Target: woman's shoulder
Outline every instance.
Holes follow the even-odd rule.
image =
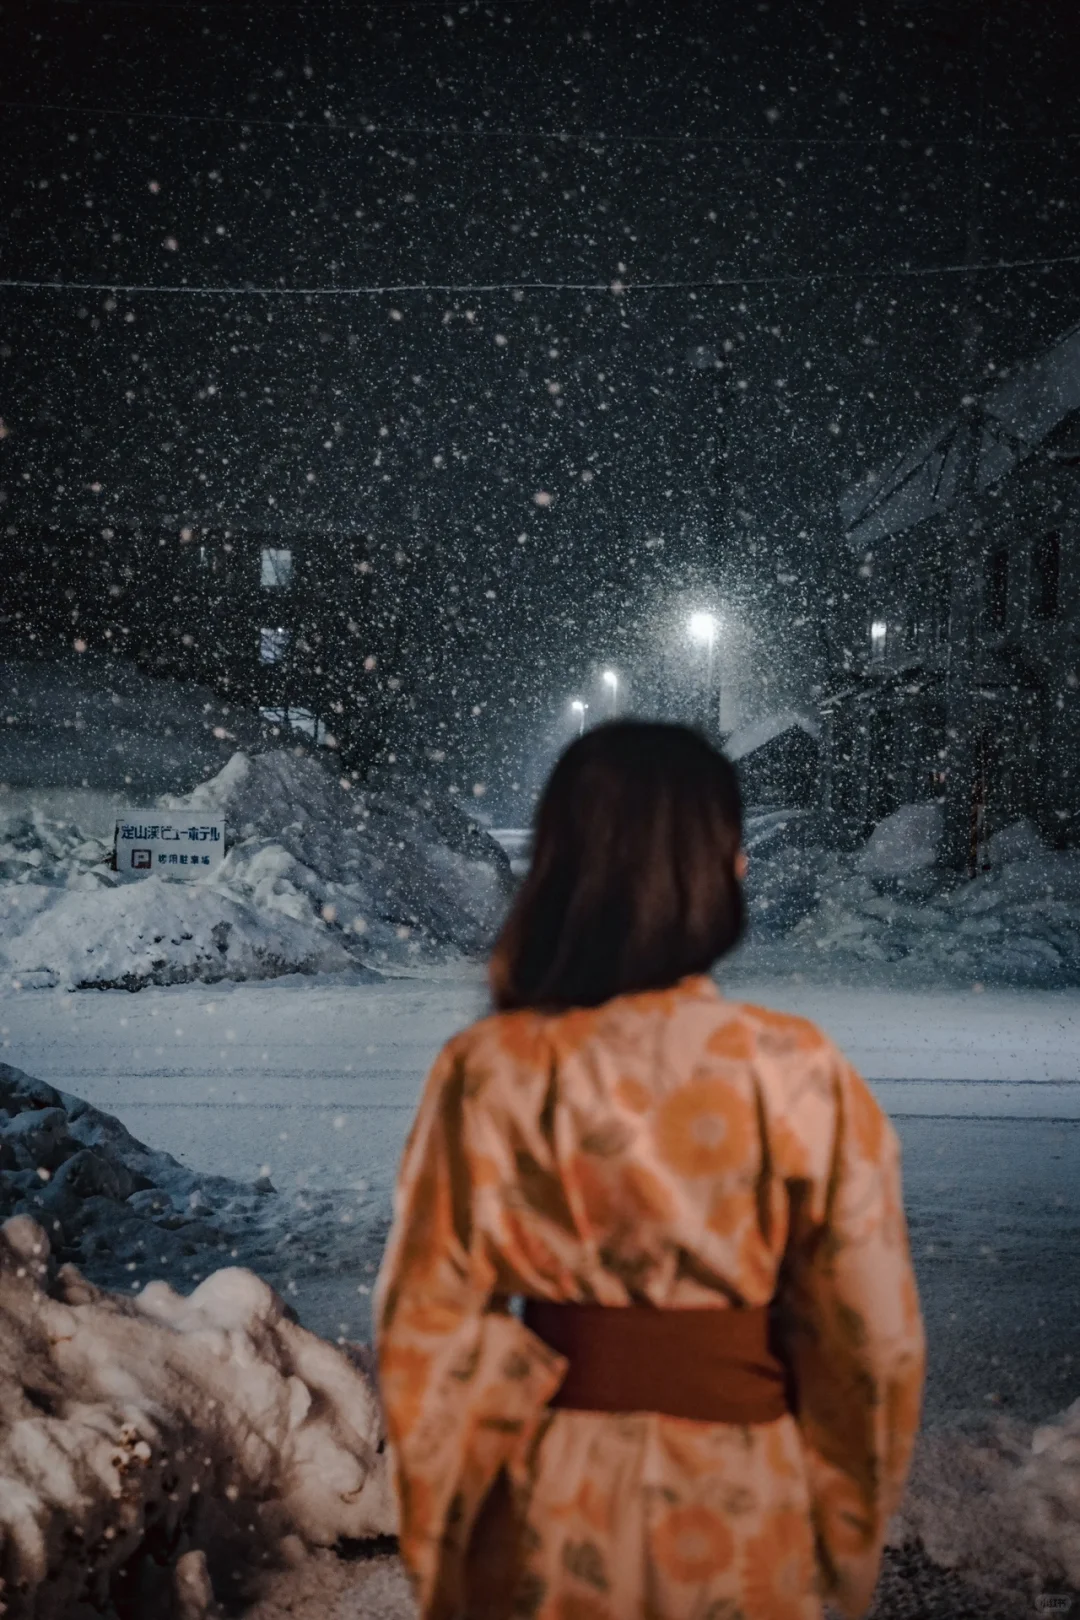
[[[441,1051],[438,1063],[447,1069],[463,1064],[477,1076],[486,1070],[505,1069],[508,1065],[530,1067],[543,1062],[547,1019],[533,1008],[510,1011],[496,1011],[481,1017],[451,1037]]]
[[[728,1016],[738,1019],[755,1039],[760,1049],[778,1056],[787,1054],[836,1053],[836,1049],[827,1035],[811,1020],[802,1016],[748,1002],[722,1000],[718,1005]]]

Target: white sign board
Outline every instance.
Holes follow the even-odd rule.
[[[141,811],[126,812],[117,818],[115,836],[115,860],[117,872],[142,877],[158,872],[171,877],[192,878],[207,875],[221,865],[225,851],[225,818],[202,811]]]

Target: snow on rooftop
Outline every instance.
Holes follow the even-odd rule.
[[[789,710],[765,717],[736,730],[727,740],[724,751],[729,759],[736,762],[746,757],[788,731],[798,729],[815,740],[820,736],[820,725],[817,718],[803,711]]]
[[[915,448],[886,469],[871,470],[840,496],[839,509],[849,544],[858,549],[956,506],[969,492],[980,493],[1009,474],[1072,412],[1080,408],[1080,323],[1043,354],[1019,368],[984,395],[967,414],[954,415],[934,428]]]

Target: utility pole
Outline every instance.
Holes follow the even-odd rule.
[[[981,412],[974,403],[963,407],[965,414],[958,427],[956,445],[961,467],[960,495],[947,520],[950,554],[948,660],[946,679],[945,808],[941,863],[956,872],[974,876],[980,791],[976,693],[980,591],[980,549],[974,517],[982,424]],[[988,8],[980,8],[974,69],[976,104],[969,153],[964,263],[971,268],[962,281],[960,372],[965,394],[973,397],[981,381],[978,375],[981,332],[974,269],[982,255],[985,176],[985,96]]]

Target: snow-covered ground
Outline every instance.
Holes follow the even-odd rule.
[[[314,1221],[315,1249],[300,1235],[275,1256],[259,1249],[259,1264],[321,1331],[363,1338],[368,1330],[369,1271],[377,1262],[393,1175],[426,1069],[441,1042],[485,1008],[485,989],[479,968],[460,966],[437,979],[348,984],[337,976],[101,993],[0,992],[0,1057],[118,1116],[133,1133],[195,1169],[248,1183],[267,1173],[282,1200],[301,1199],[318,1214],[325,1198],[336,1219]],[[985,1313],[986,1263],[965,1272],[964,1263],[983,1249],[1068,1264],[1080,1191],[1080,992],[881,992],[750,981],[733,973],[731,993],[795,1010],[820,1022],[867,1075],[907,1141],[907,1174],[913,1226],[920,1243],[939,1247],[923,1259],[932,1287],[939,1272],[972,1299],[973,1320]],[[952,1352],[941,1373],[951,1406],[963,1396],[964,1376],[952,1372]],[[1046,1360],[1045,1400],[1072,1393],[1052,1377]],[[1007,1311],[990,1338],[1013,1327]],[[978,1357],[986,1335],[972,1337],[970,1352]],[[305,1224],[283,1207],[282,1225]],[[993,1286],[1007,1279],[997,1258]],[[1013,1280],[1025,1287],[1022,1263]]]
[[[929,1434],[905,1521],[940,1561],[971,1577],[982,1567],[1001,1591],[1023,1592],[1037,1576],[1060,1590],[1071,1523],[1078,1522],[1076,1417],[1044,1438],[1036,1469],[1032,1426],[1066,1408],[1080,1390],[1080,1278],[1075,1261],[1080,1208],[1080,994],[1069,992],[871,992],[757,981],[735,972],[731,992],[817,1017],[870,1077],[901,1133],[913,1245],[930,1333]],[[250,1221],[206,1209],[203,1224],[227,1229],[232,1263],[251,1263],[296,1306],[304,1323],[330,1338],[363,1339],[370,1329],[370,1290],[385,1231],[390,1185],[424,1072],[441,1040],[484,1008],[480,970],[460,965],[436,978],[374,983],[331,975],[232,985],[187,985],[128,992],[2,991],[0,999],[2,1058],[119,1116],[127,1127],[192,1168],[247,1183],[268,1173],[276,1192],[241,1196],[234,1208],[257,1207]],[[378,1560],[353,1569],[326,1557],[279,1577],[253,1615],[268,1620],[280,1613],[403,1616],[408,1608],[394,1565]],[[223,1261],[220,1249],[197,1245],[173,1279],[187,1286]],[[129,1276],[138,1287],[149,1273],[140,1258]],[[971,1613],[1004,1614],[996,1599]]]

